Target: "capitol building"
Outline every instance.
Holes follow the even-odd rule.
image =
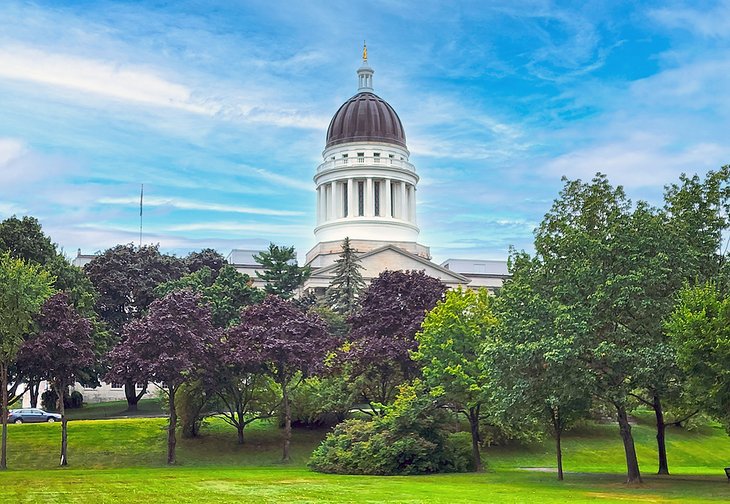
[[[499,288],[508,276],[506,261],[463,259],[449,259],[440,264],[431,262],[430,248],[418,242],[419,232],[417,217],[417,187],[419,179],[415,166],[410,162],[404,127],[397,113],[390,104],[374,93],[373,80],[374,71],[368,62],[365,48],[362,64],[357,71],[358,92],[342,104],[330,120],[321,162],[315,169],[316,211],[315,244],[306,255],[306,265],[311,267],[312,273],[302,289],[322,295],[334,277],[335,263],[340,253],[343,240],[348,237],[360,260],[364,280],[368,282],[386,270],[424,270],[427,275],[438,278],[448,286],[485,287],[492,291]],[[255,277],[260,268],[252,257],[260,251],[234,249],[227,258],[238,270]]]

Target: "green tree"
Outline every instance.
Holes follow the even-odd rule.
[[[349,237],[346,237],[342,244],[342,251],[339,257],[336,261],[335,276],[332,280],[326,294],[327,305],[336,312],[345,315],[352,315],[357,309],[358,305],[359,295],[366,285],[360,272],[362,268],[355,250],[351,246]]]
[[[720,420],[730,434],[730,296],[723,296],[715,284],[708,283],[702,286],[692,288],[688,287],[681,292],[677,306],[667,321],[666,325],[671,340],[677,351],[679,364],[687,374],[690,387],[694,394],[702,399],[703,409]]]
[[[549,286],[542,263],[526,254],[512,251],[510,258],[511,277],[502,287],[495,307],[498,320],[496,335],[486,347],[484,357],[493,376],[496,399],[504,404],[501,408],[522,419],[534,416],[545,425],[555,438],[558,479],[563,480],[561,436],[574,420],[584,415],[590,404],[591,388],[591,377],[581,359],[580,349],[575,347],[569,335],[561,330],[561,307],[544,288]]]
[[[484,406],[489,404],[491,375],[481,358],[483,346],[490,337],[490,330],[497,322],[492,310],[492,300],[486,289],[473,290],[460,288],[446,292],[445,298],[429,311],[423,321],[421,331],[415,335],[419,345],[413,359],[421,362],[423,377],[426,384],[449,408],[464,415],[469,422],[472,441],[472,454],[476,471],[482,471],[482,465],[479,447],[480,441],[479,425]]]
[[[178,279],[169,281],[159,285],[154,291],[159,297],[163,297],[170,292],[188,289],[200,294],[202,298],[210,307],[213,318],[213,322],[216,327],[224,328],[237,323],[241,308],[262,301],[265,295],[263,291],[252,286],[253,282],[249,275],[240,273],[232,265],[225,265],[217,272],[213,272],[208,266],[203,266],[195,272],[185,275]]]
[[[30,263],[38,265],[44,265],[58,254],[50,238],[43,233],[40,223],[34,216],[24,216],[20,219],[13,216],[0,223],[0,251],[8,251],[12,257],[23,259]]]
[[[15,361],[25,334],[30,330],[33,319],[42,304],[52,293],[52,277],[38,266],[29,264],[21,259],[14,259],[8,252],[0,253],[0,385],[2,396],[2,406],[0,410],[2,421],[2,445],[0,459],[0,469],[6,469],[7,465],[6,449],[7,445],[8,378],[8,369]]]
[[[298,266],[294,247],[278,246],[270,242],[268,250],[254,256],[254,260],[263,267],[263,273],[257,271],[257,277],[266,283],[265,290],[267,294],[273,294],[285,299],[289,299],[293,297],[297,288],[301,286],[312,273],[308,266],[302,267]]]
[[[560,311],[560,330],[580,354],[583,365],[591,374],[594,396],[615,408],[627,464],[627,483],[640,482],[641,478],[628,412],[631,405],[631,392],[638,386],[634,377],[655,362],[647,353],[654,351],[655,342],[644,333],[638,334],[627,324],[624,314],[635,302],[648,299],[646,288],[636,277],[637,266],[645,257],[632,253],[637,238],[631,217],[631,204],[620,187],[613,188],[604,175],[599,174],[589,183],[568,180],[536,232],[535,247],[538,258],[543,264],[550,299]]]

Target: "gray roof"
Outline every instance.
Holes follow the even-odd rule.
[[[493,260],[465,259],[448,259],[441,264],[441,266],[452,271],[467,275],[473,275],[477,274],[490,275],[509,276],[508,266],[507,261]]]

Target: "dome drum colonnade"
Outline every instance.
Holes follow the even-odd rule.
[[[419,179],[412,164],[408,162],[409,154],[405,141],[405,133],[399,117],[390,105],[372,92],[372,69],[368,64],[365,52],[362,65],[358,70],[359,92],[343,104],[334,116],[328,128],[326,145],[323,154],[323,163],[318,166],[314,179],[317,193],[317,226],[314,231],[318,242],[340,241],[347,237],[363,240],[405,242],[416,242],[419,232],[416,222],[416,186]]]

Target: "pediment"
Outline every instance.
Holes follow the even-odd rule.
[[[364,279],[368,282],[387,270],[423,270],[425,274],[439,279],[446,285],[468,284],[470,279],[440,266],[424,258],[408,252],[392,245],[388,245],[360,255],[360,264],[364,267],[361,271]],[[332,265],[312,272],[312,278],[332,279],[336,265]]]

